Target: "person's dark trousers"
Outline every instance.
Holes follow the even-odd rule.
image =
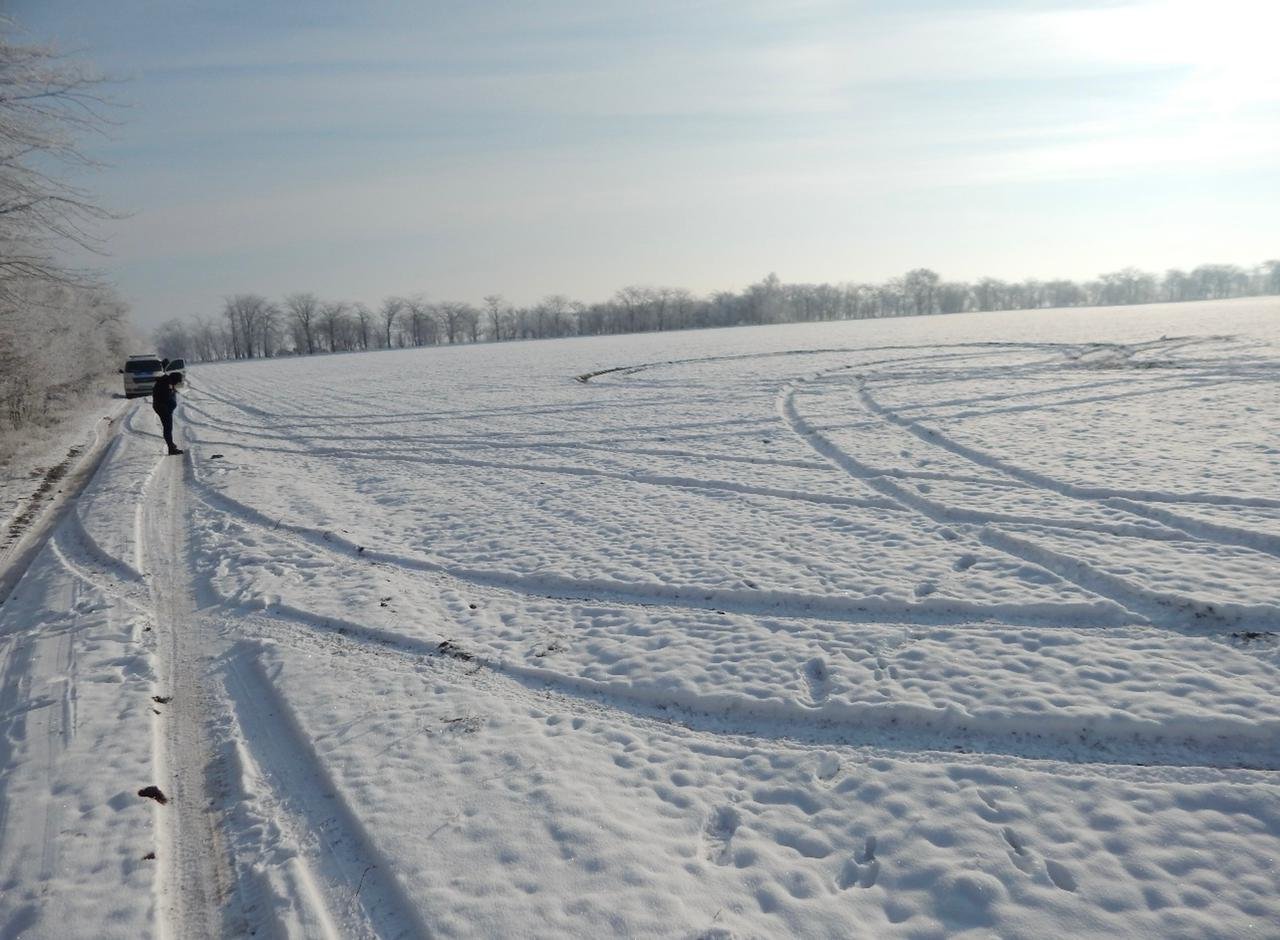
[[[164,439],[170,451],[177,449],[172,437],[173,419],[172,412],[164,412],[157,410],[156,412],[162,424]]]

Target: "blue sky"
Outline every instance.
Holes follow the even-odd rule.
[[[1220,260],[1250,263],[1280,254],[1274,212],[1280,201],[1280,5],[1260,0],[1109,2],[832,2],[804,0],[398,3],[7,0],[7,10],[33,40],[52,40],[118,78],[119,127],[89,149],[109,165],[89,181],[110,207],[129,215],[109,228],[107,268],[146,326],[174,316],[217,313],[223,296],[248,290],[275,296],[298,290],[373,303],[393,292],[477,301],[491,291],[527,303],[553,291],[595,301],[630,283],[686,286],[699,292],[743,286],[771,271],[794,281],[879,280],[923,264],[951,277],[1086,277],[1130,263],[1155,268]]]

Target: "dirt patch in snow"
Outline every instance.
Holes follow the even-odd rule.
[[[51,498],[59,484],[85,449],[85,444],[71,447],[65,458],[56,465],[43,471],[39,485],[9,524],[4,537],[3,546],[11,545],[19,539],[39,516],[44,506]]]
[[[139,797],[152,799],[164,806],[169,802],[168,798],[156,785],[149,785],[136,792]]]

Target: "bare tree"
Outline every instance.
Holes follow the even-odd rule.
[[[327,302],[321,305],[319,313],[319,326],[327,340],[328,351],[332,352],[340,350],[340,337],[344,330],[347,316],[348,305],[344,302]]]
[[[192,346],[189,357],[199,361],[213,361],[228,358],[225,329],[210,317],[196,316],[190,333]]]
[[[266,298],[253,294],[239,294],[226,299],[224,303],[223,314],[230,331],[231,358],[250,358],[270,356],[275,350],[276,331],[278,326],[278,311]]]
[[[113,217],[97,205],[85,190],[68,182],[60,172],[95,165],[80,149],[77,140],[86,134],[101,133],[108,125],[105,102],[99,92],[103,80],[47,47],[17,44],[7,35],[14,29],[9,21],[0,17],[0,302],[13,303],[16,283],[24,278],[63,284],[88,284],[92,278],[61,263],[58,254],[65,246],[97,251],[100,245],[92,230],[97,222]]]
[[[1073,281],[1059,279],[1045,283],[1046,303],[1051,307],[1063,307],[1079,305],[1086,301],[1086,293],[1080,285]]]
[[[371,328],[373,314],[365,304],[358,302],[352,306],[355,332],[355,340],[361,350],[366,350],[370,349]]]
[[[487,319],[490,339],[495,342],[503,340],[503,321],[509,310],[509,306],[500,294],[492,294],[484,296],[485,312]]]
[[[438,335],[439,325],[428,302],[420,294],[405,300],[404,319],[408,322],[411,344],[416,347],[438,342]]]
[[[379,317],[382,328],[382,340],[385,348],[391,348],[393,344],[393,331],[407,303],[402,298],[394,297],[389,297],[384,299],[379,309]]]
[[[569,322],[568,316],[572,308],[572,300],[564,294],[554,294],[545,297],[536,309],[537,329],[539,337],[555,337],[565,335],[568,331]]]
[[[292,294],[285,298],[284,304],[297,334],[297,338],[301,340],[298,350],[309,355],[315,353],[315,327],[319,316],[320,302],[315,293],[303,292]]]
[[[940,276],[930,269],[920,268],[908,272],[903,279],[903,289],[911,305],[912,312],[919,315],[935,313],[936,295],[940,282]]]
[[[468,305],[461,302],[444,302],[436,306],[443,322],[447,340],[450,345],[454,344],[462,334],[465,327],[465,319]]]
[[[625,317],[625,332],[635,332],[640,328],[649,302],[651,292],[649,288],[637,285],[629,285],[618,290],[614,296],[615,303],[620,304],[623,309]]]
[[[480,311],[468,303],[463,312],[463,328],[471,343],[479,343],[479,336],[481,321]]]
[[[758,324],[782,322],[782,317],[784,293],[782,285],[776,273],[770,273],[761,281],[748,287],[745,298],[747,322]]]

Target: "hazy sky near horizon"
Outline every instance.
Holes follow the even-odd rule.
[[[87,148],[109,165],[88,181],[110,208],[130,214],[109,226],[107,269],[146,327],[175,316],[217,313],[226,294],[312,290],[328,298],[377,302],[385,295],[422,292],[430,298],[472,300],[496,291],[521,304],[554,292],[596,301],[629,283],[682,286],[701,292],[742,287],[774,270],[785,281],[877,281],[922,265],[953,278],[1087,277],[1130,264],[1157,269],[1215,261],[1251,264],[1280,254],[1275,211],[1280,204],[1280,5],[1268,0],[1106,2],[689,0],[496,3],[282,0],[271,2],[0,0],[29,40],[54,42],[116,78],[119,127]]]

